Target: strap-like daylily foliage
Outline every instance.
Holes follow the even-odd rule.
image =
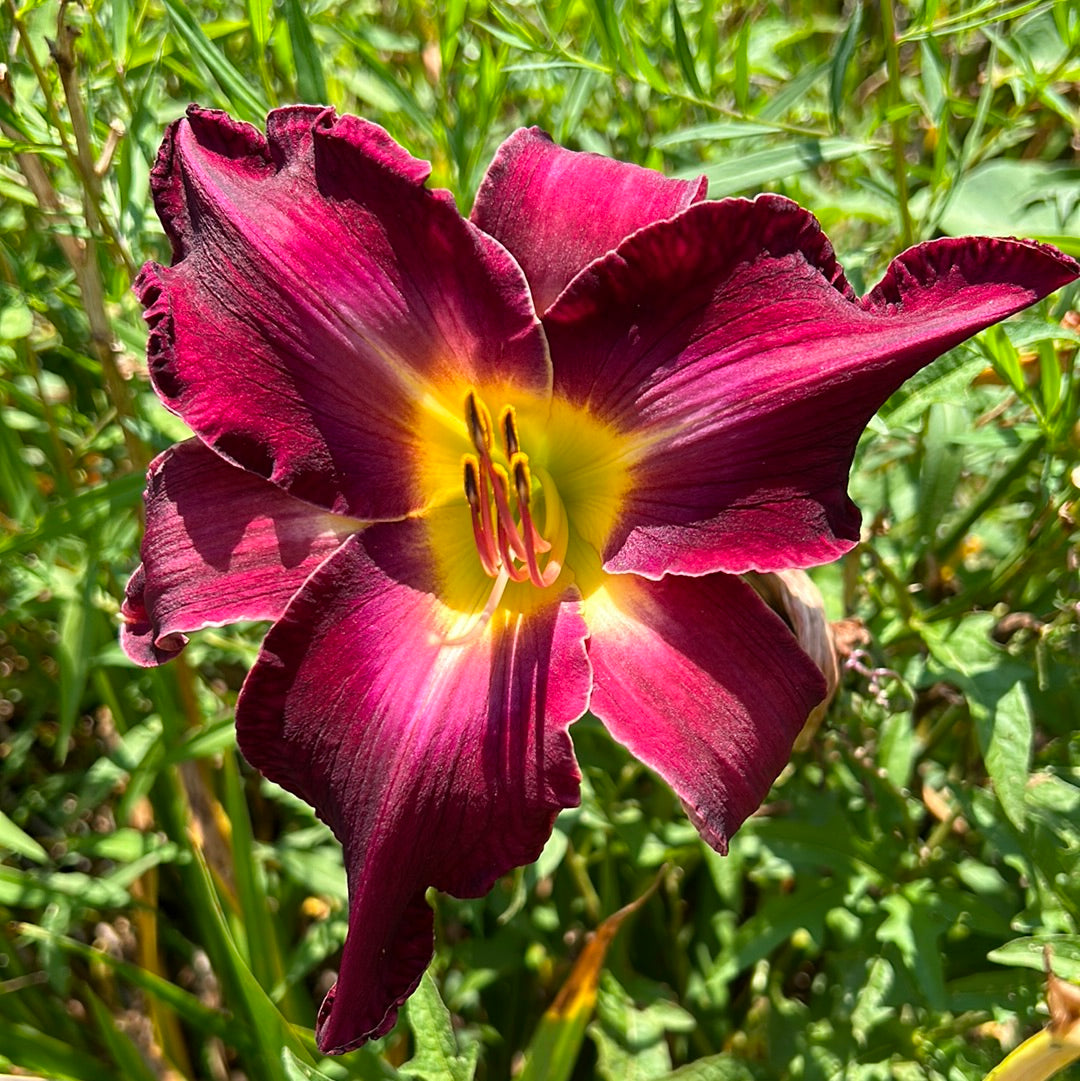
[[[852,548],[861,520],[845,489],[856,441],[870,416],[899,384],[942,352],[1075,278],[1078,264],[1050,247],[1018,240],[943,239],[905,251],[867,297],[855,296],[813,216],[782,197],[704,201],[704,186],[557,146],[536,129],[515,132],[498,152],[468,220],[447,193],[425,187],[428,170],[375,125],[325,109],[295,106],[270,113],[265,135],[220,113],[192,107],[168,132],[152,177],[156,205],[174,249],[172,266],[146,265],[136,284],[150,325],[149,366],[156,391],[196,434],[151,464],[143,561],[128,587],[122,643],[133,660],[150,666],[177,655],[194,629],[248,619],[274,620],[236,706],[240,747],[256,768],[315,806],[345,847],[351,922],[337,983],[320,1010],[317,1039],[324,1051],[344,1052],[388,1030],[432,955],[427,887],[477,897],[505,872],[539,855],[559,810],[577,803],[579,776],[567,728],[588,709],[676,790],[705,839],[718,850],[765,796],[826,684],[785,625],[737,575],[820,564]]]

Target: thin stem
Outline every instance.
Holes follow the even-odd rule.
[[[95,194],[101,187],[95,171],[88,126],[79,95],[70,33],[65,33],[62,7],[60,17],[60,41],[53,50],[76,136],[78,153],[71,147],[59,115],[49,82],[34,53],[24,26],[11,0],[5,1],[21,43],[45,97],[48,114],[84,193],[84,215],[90,236],[87,240],[74,235],[58,236],[58,243],[75,276],[89,325],[92,350],[100,363],[110,398],[121,418],[132,421],[135,416],[131,393],[116,364],[115,341],[105,304],[105,291],[96,254],[95,230],[105,228],[131,273],[134,267],[111,228],[103,225],[105,220]],[[18,154],[17,161],[41,211],[47,216],[63,216],[61,201],[50,178],[34,154]],[[149,457],[145,447],[129,423],[120,424],[129,458],[135,470],[145,468]]]

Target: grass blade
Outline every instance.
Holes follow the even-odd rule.
[[[329,98],[320,54],[303,8],[298,0],[284,0],[284,9],[296,70],[297,89],[299,100],[311,104],[329,104]]]

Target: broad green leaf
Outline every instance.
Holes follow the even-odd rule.
[[[1028,670],[1012,661],[989,637],[994,618],[990,613],[976,613],[955,624],[927,624],[922,626],[921,633],[934,659],[945,667],[943,677],[957,684],[967,697],[985,763],[1003,810],[1017,828],[1023,828],[1026,813],[1024,802],[1033,737],[1033,727],[1029,702],[1021,681],[1031,676]]]
[[[955,237],[970,234],[1026,237],[1054,244],[1073,256],[1080,256],[1080,170],[1073,166],[1032,161],[993,159],[974,168],[959,179],[952,199],[941,220],[941,228]]]
[[[1035,935],[1017,938],[992,951],[987,955],[989,960],[1000,964],[1026,968],[1042,972],[1044,968],[1044,949],[1050,947],[1052,954],[1051,962],[1054,972],[1063,979],[1080,983],[1080,935]]]
[[[727,1053],[721,1053],[700,1059],[683,1067],[656,1079],[656,1081],[757,1081],[756,1076],[749,1066],[734,1055]]]
[[[10,341],[28,337],[33,330],[33,314],[30,308],[20,300],[16,300],[0,309],[0,339]]]
[[[282,1063],[287,1081],[333,1081],[327,1075],[321,1072],[311,1065],[303,1062],[296,1057],[289,1048],[285,1046],[282,1050]]]
[[[419,985],[404,1007],[406,1019],[414,1037],[414,1055],[398,1069],[403,1078],[413,1078],[417,1081],[472,1081],[477,1067],[479,1045],[473,1042],[463,1051],[459,1044],[449,1012],[443,1002],[431,973],[426,971]]]

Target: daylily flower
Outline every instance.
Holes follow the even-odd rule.
[[[845,489],[854,448],[867,419],[900,383],[943,351],[1075,278],[1078,264],[1045,245],[1006,239],[939,240],[906,251],[865,298],[856,297],[812,215],[779,196],[705,202],[705,186],[555,146],[537,129],[517,131],[499,150],[467,220],[447,193],[425,187],[429,169],[373,124],[324,109],[292,106],[269,114],[266,136],[221,114],[194,107],[169,130],[151,179],[157,208],[174,250],[172,266],[146,265],[136,284],[150,326],[149,367],[158,395],[195,433],[151,464],[143,561],[128,589],[122,642],[133,660],[154,665],[179,653],[192,629],[250,619],[274,620],[236,706],[239,744],[252,765],[313,805],[344,845],[351,915],[338,981],[318,1015],[319,1047],[340,1053],[388,1030],[433,952],[429,885],[458,896],[481,896],[501,874],[538,856],[560,810],[578,803],[580,782],[567,727],[587,710],[675,789],[706,841],[718,850],[765,796],[826,685],[789,630],[738,575],[822,563],[851,549],[861,520]]]

